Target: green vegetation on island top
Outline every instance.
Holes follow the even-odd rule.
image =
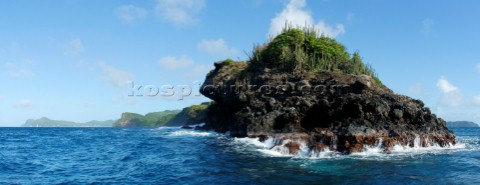
[[[373,78],[377,83],[382,84],[372,66],[364,63],[358,51],[351,54],[347,51],[346,47],[334,39],[318,34],[313,27],[297,28],[293,28],[287,25],[280,34],[265,44],[255,47],[253,52],[248,62],[249,67],[259,66],[274,69],[278,69],[283,71],[296,73],[328,71],[329,72],[337,72],[354,75],[367,75]],[[222,62],[227,65],[232,65],[235,61],[228,59]],[[244,69],[239,68],[239,71]],[[235,73],[238,71],[231,71]]]

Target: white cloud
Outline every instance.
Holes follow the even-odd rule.
[[[64,54],[68,56],[77,56],[84,52],[85,50],[84,46],[82,42],[79,38],[75,38],[75,39],[70,40],[67,44],[64,50]]]
[[[474,96],[473,99],[473,103],[476,105],[480,105],[480,95],[476,96]]]
[[[9,62],[5,63],[6,69],[6,70],[5,74],[13,78],[28,78],[36,76],[36,74],[31,70],[31,66],[35,64],[36,63],[34,60],[30,59],[24,59],[24,60],[13,62]]]
[[[134,79],[134,75],[132,73],[122,70],[113,67],[102,62],[98,62],[97,64],[104,75],[103,79],[107,81],[108,83],[114,87],[124,87],[130,85],[129,81],[131,83]]]
[[[232,57],[232,55],[237,55],[238,51],[234,48],[229,48],[228,46],[223,39],[219,38],[221,39],[211,40],[205,40],[200,41],[197,46],[199,50],[213,56],[230,57]]]
[[[169,56],[161,58],[158,62],[158,64],[165,68],[170,69],[184,68],[192,66],[194,63],[192,59],[185,55],[180,56],[182,57],[176,58],[178,57]]]
[[[183,56],[177,57],[169,56],[161,58],[158,62],[159,65],[163,68],[171,70],[176,69],[181,70],[177,72],[182,72],[182,77],[189,79],[200,80],[199,78],[203,78],[211,69],[211,67],[201,64],[196,64],[192,59],[185,55],[181,55]]]
[[[11,70],[7,71],[7,75],[14,78],[25,78],[34,77],[35,75],[35,73],[30,70],[26,69],[18,69],[16,70]]]
[[[27,99],[22,99],[18,101],[13,104],[13,107],[16,108],[29,108],[33,106],[33,102],[31,100]]]
[[[178,26],[185,25],[191,25],[196,24],[199,20],[197,17],[198,15],[205,6],[205,0],[158,0],[155,8],[156,14],[164,20],[172,23]]]
[[[448,81],[445,77],[441,77],[437,82],[437,86],[441,92],[442,94],[442,96],[441,103],[448,106],[457,106],[461,105],[463,99],[462,95],[457,87],[456,87]]]
[[[442,93],[447,94],[445,93],[450,93],[457,92],[458,90],[458,88],[451,84],[445,77],[441,77],[437,82],[437,86],[441,91]]]
[[[293,26],[303,26],[307,25],[310,26],[314,26],[317,31],[322,34],[329,37],[335,37],[346,32],[345,31],[343,24],[336,24],[335,26],[331,26],[327,24],[322,20],[315,22],[310,11],[307,9],[305,9],[306,5],[306,0],[290,0],[290,1],[283,10],[272,19],[271,22],[269,33],[270,36],[274,36],[280,33],[287,22]]]
[[[417,84],[415,85],[411,87],[410,87],[409,91],[414,94],[416,95],[420,95],[423,94],[424,90],[423,91],[423,86],[421,84]]]
[[[119,7],[118,7],[116,11],[116,13],[119,19],[123,22],[128,24],[132,24],[133,22],[145,19],[148,13],[147,10],[143,9],[144,8],[137,7],[133,5],[123,5]]]
[[[206,75],[212,68],[205,65],[196,65],[192,68],[191,72],[188,73],[186,77],[190,78],[194,78],[196,80],[201,80],[197,78],[202,78],[206,76]]]
[[[479,73],[480,71],[480,63],[476,65],[476,68]]]

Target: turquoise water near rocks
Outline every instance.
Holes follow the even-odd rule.
[[[401,148],[390,154],[384,154],[372,148],[358,154],[349,156],[326,152],[320,155],[294,156],[284,155],[280,152],[272,150],[253,139],[240,139],[205,131],[184,130],[176,127],[164,127],[160,128],[0,128],[0,184],[107,184],[112,183],[119,184],[275,184],[451,184],[480,184],[480,128],[454,128],[459,144],[445,148],[431,147],[426,149],[420,148]]]

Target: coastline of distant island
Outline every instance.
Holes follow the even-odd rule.
[[[172,126],[179,126],[199,124],[204,122],[206,114],[206,110],[210,104],[210,102],[206,102],[198,105],[193,105],[180,110],[167,110],[148,113],[144,115],[135,113],[127,112],[122,113],[120,118],[115,120],[95,121],[91,121],[84,123],[79,123],[71,121],[57,120],[44,117],[37,119],[28,119],[21,127],[149,127]]]
[[[473,122],[467,121],[449,121],[451,122],[447,122],[447,127],[453,128],[454,127],[480,127],[479,125]]]
[[[21,127],[149,127],[172,126],[180,126],[197,124],[205,122],[206,110],[209,103],[203,103],[199,105],[193,105],[180,110],[168,110],[148,113],[144,115],[128,112],[122,113],[121,118],[116,120],[96,121],[96,120],[83,123],[79,123],[71,121],[56,120],[43,117],[39,119],[28,119]],[[451,128],[464,127],[480,127],[478,124],[470,121],[447,121],[447,127]]]
[[[91,121],[83,123],[79,123],[71,121],[55,120],[50,119],[45,117],[43,117],[39,119],[30,119],[25,122],[22,126],[23,127],[111,127],[115,120],[95,121]]]

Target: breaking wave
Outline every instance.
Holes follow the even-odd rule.
[[[412,156],[426,154],[438,154],[469,150],[480,150],[480,142],[474,139],[464,138],[457,138],[457,144],[453,145],[452,144],[442,147],[437,144],[430,144],[425,147],[421,147],[419,138],[416,138],[413,146],[394,145],[390,150],[385,151],[382,145],[382,140],[379,140],[376,145],[364,147],[362,151],[350,154],[351,155],[344,155],[340,152],[331,150],[327,147],[321,151],[316,151],[308,147],[307,143],[304,141],[287,139],[283,140],[270,137],[264,141],[261,141],[260,138],[233,138],[234,142],[265,156],[272,157],[288,157],[299,158],[318,159],[341,158],[349,157],[354,158],[369,158],[373,157],[388,158],[402,156]],[[299,143],[299,151],[295,154],[291,154],[288,147],[286,145],[291,142]]]
[[[206,132],[191,130],[177,130],[179,131],[170,132],[166,135],[171,136],[187,136],[202,137],[213,136],[216,134],[211,132]]]
[[[327,147],[320,151],[316,151],[310,147],[308,145],[305,141],[292,139],[281,139],[270,137],[264,140],[257,138],[244,138],[231,138],[232,142],[231,144],[236,145],[235,149],[244,151],[251,152],[268,157],[285,157],[305,159],[328,159],[343,158],[376,159],[409,156],[413,156],[429,154],[442,154],[461,151],[480,151],[480,138],[462,137],[457,137],[457,142],[455,145],[451,144],[443,147],[435,143],[431,143],[424,147],[421,146],[420,138],[417,137],[413,142],[413,146],[403,146],[398,144],[393,146],[387,151],[385,149],[382,145],[383,142],[381,138],[375,145],[369,146],[365,146],[361,152],[357,152],[347,155]],[[226,135],[208,131],[190,130],[180,129],[177,127],[168,127],[164,128],[158,128],[165,131],[166,136],[173,137],[179,137],[183,136],[188,137],[212,137],[225,138]],[[299,144],[299,151],[295,154],[291,154],[289,149],[286,145],[291,142]]]

